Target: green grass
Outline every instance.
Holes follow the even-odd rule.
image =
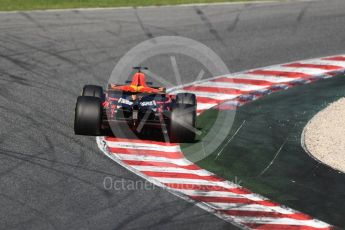
[[[79,8],[102,7],[111,7],[134,6],[149,6],[154,5],[158,6],[165,5],[172,5],[194,3],[203,3],[226,2],[237,2],[242,0],[0,0],[0,11],[28,10],[51,9]],[[245,0],[248,1],[254,1],[252,0]]]

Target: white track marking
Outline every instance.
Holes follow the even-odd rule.
[[[251,200],[256,201],[261,201],[265,200],[255,194],[241,194],[229,192],[213,191],[206,191],[196,190],[180,189],[178,190],[190,196],[195,196],[214,197],[223,197],[238,198],[242,198]]]
[[[311,75],[319,75],[324,74],[330,71],[327,70],[311,68],[301,67],[290,67],[278,66],[274,66],[276,67],[271,67],[265,68],[262,70],[279,71],[295,73],[301,73]]]
[[[248,1],[243,0],[245,1],[225,2],[200,3],[177,4],[169,5],[170,4],[162,5],[141,6],[137,6],[135,7],[143,10],[147,9],[170,8],[182,8],[186,7],[205,6],[212,6],[235,5],[248,4]],[[117,7],[96,7],[84,8],[62,9],[55,9],[33,10],[26,10],[25,12],[33,13],[40,12],[69,12],[73,10],[78,11],[90,12],[93,11],[110,11],[121,10],[119,11],[128,10],[133,10],[133,6],[119,6]],[[297,1],[295,0],[258,0],[256,1],[250,1],[250,4],[270,4],[275,3],[279,4],[283,3]],[[23,11],[0,11],[0,14],[15,14]],[[317,0],[296,0],[301,2],[306,1],[319,1]]]
[[[196,85],[197,86],[204,86],[216,88],[228,88],[242,90],[249,91],[263,89],[268,87],[270,86],[249,84],[244,84],[225,82],[204,82]]]
[[[253,80],[263,80],[268,81],[274,83],[283,83],[290,82],[296,80],[296,79],[284,77],[271,76],[265,75],[265,76],[263,75],[247,74],[243,73],[245,74],[239,74],[227,76],[225,77],[232,78],[244,79]]]
[[[197,105],[197,109],[200,110],[205,110],[213,107],[217,105],[218,104],[212,103],[198,103]]]
[[[148,150],[152,150],[166,152],[180,152],[180,146],[176,145],[177,146],[165,146],[153,144],[138,143],[132,142],[118,142],[108,141],[108,146],[112,148],[124,148],[129,149]]]
[[[317,228],[325,228],[330,226],[327,223],[319,222],[313,219],[311,220],[298,220],[290,218],[282,218],[262,217],[246,217],[230,216],[232,217],[239,222],[244,223],[267,224],[271,224],[290,225],[294,225],[307,226]]]
[[[208,176],[210,175],[208,171],[202,169],[198,170],[192,170],[181,168],[175,167],[177,168],[171,167],[167,167],[149,166],[141,166],[133,165],[132,167],[140,171],[144,171],[159,172],[164,172],[181,173],[185,173],[198,175],[203,176]]]
[[[345,68],[345,61],[337,61],[323,60],[319,59],[321,60],[312,60],[300,62],[300,63],[307,64],[324,65],[338,66],[344,68]]]
[[[291,214],[296,213],[295,211],[286,209],[279,206],[265,206],[257,204],[251,204],[231,203],[224,203],[208,202],[209,205],[212,205],[215,209],[228,210],[233,210],[252,211],[256,211],[271,212],[275,212],[285,214]]]
[[[238,188],[235,186],[228,185],[222,182],[215,181],[211,181],[200,179],[191,179],[166,177],[155,177],[157,180],[163,183],[174,183],[183,185],[184,184],[193,184],[197,185],[214,186],[219,186],[227,188]]]
[[[186,159],[172,159],[165,157],[157,157],[143,154],[139,155],[131,154],[116,154],[116,152],[112,154],[114,154],[118,155],[119,158],[123,160],[130,160],[141,161],[160,162],[167,162],[182,166],[185,166],[190,165],[190,162],[185,160]]]
[[[198,91],[182,90],[181,90],[174,91],[174,94],[181,93],[190,92],[188,93],[193,93],[198,97],[205,97],[212,98],[218,100],[228,100],[233,99],[239,96],[241,94],[234,94],[218,93],[214,93]]]

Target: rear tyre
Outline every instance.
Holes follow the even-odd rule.
[[[101,99],[97,97],[89,96],[78,96],[75,111],[75,115],[74,128],[75,134],[79,135],[83,135],[98,136],[102,134],[101,131],[102,112],[101,103]]]
[[[178,93],[176,96],[176,103],[179,104],[187,105],[191,105],[195,107],[196,107],[197,103],[197,100],[195,94],[191,93]]]
[[[177,104],[173,109],[171,113],[171,117],[169,129],[170,138],[171,142],[192,142],[195,140],[196,116],[196,111],[193,105],[185,105]]]
[[[89,96],[94,97],[103,98],[103,88],[99,86],[95,85],[86,85],[83,87],[82,96]]]

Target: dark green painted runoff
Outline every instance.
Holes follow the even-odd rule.
[[[341,76],[333,78],[275,93],[241,107],[236,111],[235,120],[227,139],[231,138],[239,126],[243,123],[242,127],[229,143],[220,147],[205,159],[196,163],[202,167],[217,174],[229,180],[237,180],[241,185],[282,204],[311,215],[317,218],[340,227],[345,227],[345,174],[336,171],[315,161],[306,154],[301,146],[301,133],[307,122],[318,112],[324,108],[330,103],[337,100],[345,95],[345,77]],[[213,109],[198,117],[198,127],[206,127],[215,118],[218,112]],[[196,143],[192,146],[186,144],[182,145],[182,150],[186,150],[187,159],[189,153],[202,149],[202,142],[206,143],[210,140],[204,140]],[[221,111],[220,113],[227,113],[234,116],[235,111]],[[202,131],[207,133],[207,128]],[[275,156],[273,163],[269,166]],[[281,147],[281,151],[277,153]]]

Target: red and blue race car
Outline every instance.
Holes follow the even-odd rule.
[[[160,129],[164,134],[168,136],[171,142],[191,142],[195,140],[196,118],[196,107],[197,103],[195,95],[190,93],[181,93],[174,95],[167,94],[164,87],[149,87],[150,82],[146,82],[146,75],[140,70],[148,68],[144,67],[133,67],[137,71],[134,75],[131,82],[127,85],[109,84],[106,90],[99,86],[93,85],[85,85],[82,92],[82,95],[78,97],[75,110],[75,115],[74,128],[75,134],[81,135],[102,136],[109,133],[110,129],[114,133],[122,127],[126,126],[133,132],[139,134],[151,129]]]

